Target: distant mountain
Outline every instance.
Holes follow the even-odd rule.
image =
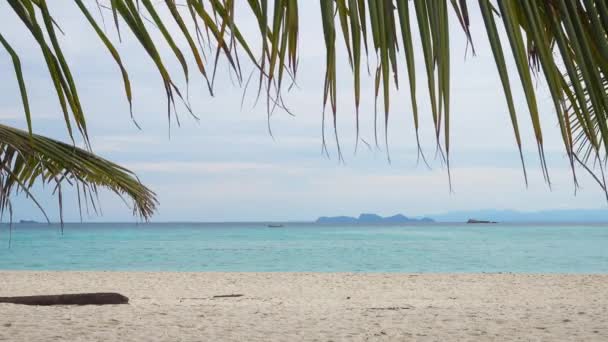
[[[441,222],[465,222],[470,218],[474,218],[482,220],[488,220],[502,222],[523,223],[528,222],[532,223],[537,222],[556,223],[560,222],[569,223],[608,223],[608,209],[579,209],[557,210],[547,210],[532,212],[526,212],[510,210],[500,210],[486,209],[488,210],[466,211],[450,212],[441,214],[429,215],[435,220]]]
[[[426,217],[422,218],[409,218],[401,214],[388,217],[383,217],[376,214],[364,213],[357,218],[348,216],[320,217],[314,223],[327,224],[389,224],[412,223],[425,223],[434,222],[434,220]]]
[[[480,221],[486,221],[506,223],[608,223],[608,209],[578,209],[556,210],[548,210],[529,212],[509,210],[484,209],[486,210],[457,211],[431,215],[421,218],[411,218],[401,214],[385,217],[372,213],[364,213],[356,217],[346,216],[320,217],[314,222],[322,224],[392,224],[413,223],[436,222],[457,222],[464,223],[473,218]]]

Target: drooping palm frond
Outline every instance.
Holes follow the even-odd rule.
[[[608,198],[608,186],[605,174],[605,166],[608,156],[606,149],[596,141],[597,137],[603,139],[600,121],[605,120],[605,116],[596,114],[596,110],[592,102],[590,92],[585,83],[581,72],[579,70],[578,75],[579,82],[573,82],[569,83],[566,93],[566,114],[565,118],[572,131],[571,135],[572,139],[572,154],[575,162],[583,167],[594,179],[604,191]],[[608,92],[608,78],[603,77],[601,81],[604,92]],[[579,98],[575,92],[578,92]]]
[[[608,4],[603,0],[360,0],[318,0],[326,52],[323,93],[323,107],[330,107],[336,140],[340,152],[336,120],[339,111],[337,86],[338,46],[345,44],[347,55],[345,59],[352,69],[358,143],[362,55],[375,55],[374,96],[382,105],[385,143],[388,147],[388,120],[395,111],[389,104],[403,86],[398,69],[406,70],[415,133],[418,141],[420,115],[429,115],[432,119],[437,149],[450,169],[450,124],[453,118],[450,108],[450,49],[451,33],[449,16],[454,14],[473,51],[469,13],[473,5],[479,8],[501,81],[526,181],[520,126],[522,121],[515,109],[512,83],[518,79],[523,89],[544,178],[551,184],[544,155],[543,132],[533,75],[542,75],[550,93],[566,153],[569,158],[576,184],[575,164],[580,162],[591,171],[589,155],[601,156],[604,161],[608,148],[608,93],[605,88],[608,70]],[[218,61],[224,57],[240,83],[243,79],[240,56],[245,56],[259,76],[257,82],[258,96],[265,93],[268,115],[278,108],[286,109],[281,92],[297,78],[300,28],[298,0],[250,0],[238,3],[234,0],[166,0],[155,2],[148,0],[120,0],[94,1],[72,0],[119,66],[132,117],[133,98],[128,74],[112,41],[100,27],[100,19],[90,14],[89,7],[98,6],[110,12],[120,36],[129,33],[135,37],[155,66],[166,93],[169,120],[177,99],[191,110],[159,51],[165,47],[179,63],[186,81],[192,77],[187,60],[192,59],[212,94]],[[88,143],[85,115],[80,104],[77,87],[56,35],[57,28],[47,0],[6,0],[40,48],[63,112],[66,126],[71,136],[73,123]],[[13,60],[28,123],[30,119],[29,106],[18,55],[0,32],[0,41]],[[418,105],[416,65],[423,65],[430,111],[422,114]],[[242,34],[236,14],[237,7],[255,19],[259,29],[257,38]],[[509,74],[508,61],[513,58],[517,72]],[[152,39],[151,30],[158,30],[162,39]],[[420,49],[423,57],[417,61],[416,49]],[[420,47],[414,44],[414,37],[419,37]],[[409,108],[399,108],[398,112],[408,112]],[[170,32],[170,23],[178,29]]]
[[[608,5],[605,1],[585,0],[477,0],[502,84],[527,184],[526,170],[523,156],[519,114],[515,110],[514,99],[511,91],[513,78],[518,78],[523,89],[545,179],[550,185],[550,179],[545,158],[543,133],[533,73],[543,77],[551,96],[565,151],[572,167],[574,183],[577,183],[574,163],[581,161],[587,170],[591,170],[588,155],[580,156],[580,149],[575,149],[575,143],[587,146],[605,161],[608,150],[608,92],[605,86],[608,78]],[[339,37],[343,36],[354,78],[355,104],[358,112],[360,93],[360,58],[364,48],[367,54],[367,37],[370,27],[372,46],[377,58],[375,77],[375,97],[381,99],[384,105],[385,139],[390,110],[391,77],[395,86],[399,85],[398,71],[400,62],[406,65],[415,130],[418,137],[418,109],[416,95],[415,62],[425,65],[427,85],[432,117],[439,151],[444,150],[449,173],[450,136],[450,61],[448,8],[450,4],[471,45],[469,13],[470,2],[465,0],[437,1],[418,0],[370,1],[320,1],[327,55],[324,103],[330,102],[335,123],[337,97],[335,69],[337,63],[335,49]],[[415,61],[412,37],[417,34],[420,38],[423,61]],[[513,58],[518,73],[509,75],[506,58]],[[400,41],[403,49],[403,54],[398,54]],[[506,39],[501,39],[501,32],[506,33]]]
[[[33,186],[37,184],[48,184],[58,193],[61,207],[61,186],[68,185],[77,187],[79,200],[95,205],[98,188],[106,188],[121,196],[131,199],[133,214],[145,220],[149,219],[156,207],[157,201],[154,193],[146,187],[129,171],[122,167],[84,150],[65,143],[0,124],[0,213],[10,206],[10,199],[13,194],[20,191],[24,192],[29,196],[34,196],[31,192]]]
[[[543,132],[533,77],[534,73],[543,76],[550,93],[566,153],[572,167],[574,183],[577,183],[574,164],[576,160],[588,160],[579,156],[574,148],[574,137],[578,131],[577,141],[587,144],[599,154],[606,154],[608,143],[608,92],[604,87],[608,73],[608,6],[605,1],[583,0],[477,0],[502,84],[524,172],[524,177],[527,182],[520,130],[520,121],[511,92],[513,77],[518,78],[523,89],[545,179],[551,184],[544,153]],[[335,92],[336,38],[341,36],[334,31],[342,30],[354,76],[355,104],[358,108],[360,94],[360,72],[361,36],[366,37],[366,27],[360,23],[360,11],[368,15],[374,52],[378,58],[375,75],[376,95],[384,104],[385,139],[390,110],[391,77],[395,86],[399,85],[398,71],[400,62],[405,64],[408,75],[415,131],[418,136],[418,116],[413,36],[419,34],[425,71],[432,119],[439,149],[443,150],[449,173],[450,136],[450,61],[448,8],[450,4],[470,44],[471,40],[469,14],[470,3],[464,0],[438,1],[413,0],[377,1],[321,1],[327,54],[325,98],[329,98],[335,116]],[[511,56],[515,62],[517,74],[510,77],[506,59]],[[400,41],[402,45],[404,59],[398,53]],[[505,32],[507,39],[501,39],[501,31]],[[341,25],[336,25],[334,17],[338,17]]]
[[[579,156],[574,146],[574,135],[579,131],[579,142],[585,142],[592,146],[597,155],[605,153],[608,142],[608,129],[606,118],[608,107],[608,93],[602,84],[606,81],[608,62],[608,7],[604,1],[572,1],[568,0],[536,1],[502,1],[498,3],[503,22],[507,32],[529,108],[545,174],[548,179],[542,148],[543,141],[538,110],[528,66],[544,75],[553,103],[565,149],[572,166],[573,176],[576,184],[575,161],[589,160]],[[508,102],[513,100],[508,90],[510,86],[504,63],[495,51],[496,60],[507,96]],[[488,31],[494,30],[490,10],[484,10],[484,17]],[[488,0],[480,0],[481,8],[488,7]],[[597,112],[594,120],[591,116],[590,111]],[[588,128],[597,126],[599,131]],[[490,41],[498,41],[497,36]],[[515,112],[510,108],[513,118]],[[583,90],[588,90],[587,96]]]

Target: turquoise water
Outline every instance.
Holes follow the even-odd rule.
[[[479,272],[608,273],[608,225],[472,225],[440,224],[404,226],[326,226],[308,224],[287,224],[282,228],[269,228],[262,224],[157,224],[140,225],[130,224],[67,224],[63,236],[58,226],[14,224],[10,249],[7,225],[0,226],[0,269],[23,270],[126,270],[149,271],[218,271],[353,272]]]

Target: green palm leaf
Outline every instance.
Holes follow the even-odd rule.
[[[573,170],[577,162],[601,181],[608,148],[608,6],[604,0],[478,0],[487,35],[501,81],[512,126],[527,182],[520,129],[523,121],[515,109],[515,98],[510,88],[515,77],[521,83],[544,177],[551,184],[544,153],[543,128],[533,76],[540,75],[549,89],[565,150]],[[393,96],[401,96],[398,69],[406,70],[412,108],[398,108],[399,112],[412,112],[419,154],[421,150],[418,140],[420,116],[430,116],[438,150],[450,169],[450,123],[459,118],[450,109],[451,69],[449,16],[453,14],[472,48],[469,14],[473,1],[459,0],[319,0],[319,10],[326,53],[323,89],[321,93],[323,108],[330,107],[338,152],[341,157],[336,121],[339,114],[337,67],[341,63],[351,66],[356,114],[357,144],[359,140],[359,107],[361,96],[361,56],[371,50],[376,57],[374,97],[383,105],[385,142],[388,154],[388,129],[390,115],[395,109],[389,105]],[[188,0],[182,3],[171,0],[157,2],[130,0],[107,0],[104,5],[112,15],[120,35],[133,34],[160,75],[167,99],[169,120],[176,100],[180,100],[193,113],[159,51],[167,47],[179,61],[183,77],[190,78],[188,60],[194,60],[211,93],[219,59],[224,57],[241,82],[240,50],[259,74],[258,94],[265,92],[268,117],[278,108],[286,109],[282,96],[286,76],[295,82],[298,66],[299,34],[301,27],[297,0],[247,0],[246,6],[237,7],[235,0]],[[7,0],[9,6],[39,47],[63,113],[66,127],[71,138],[78,132],[88,145],[86,116],[80,101],[76,82],[56,34],[57,25],[47,0]],[[131,114],[133,103],[129,78],[119,54],[83,1],[73,1],[119,67]],[[0,31],[0,42],[12,60],[31,140],[32,126],[28,98],[19,54]],[[418,64],[424,67],[427,85],[424,96],[431,104],[426,114],[420,111],[416,83],[419,76],[414,72]],[[241,30],[237,9],[249,12],[257,22],[260,34],[246,39]],[[413,59],[417,55],[413,41],[415,36],[420,37],[421,61]],[[347,53],[344,61],[338,60],[338,44],[344,44]],[[507,57],[515,60],[516,74],[509,75]],[[45,173],[30,172],[27,178],[45,179]],[[154,41],[149,30],[159,30],[163,39]],[[204,46],[215,52],[213,59],[207,58]],[[6,180],[15,169],[14,165],[4,170]],[[168,19],[179,29],[170,32]],[[82,178],[80,185],[89,184],[89,178]],[[159,15],[164,9],[168,16]],[[501,40],[501,29],[506,33]]]
[[[95,194],[101,186],[132,201],[133,214],[145,220],[149,219],[155,210],[157,203],[155,194],[141,183],[129,170],[84,150],[65,143],[0,124],[0,185],[2,189],[0,193],[0,212],[4,211],[10,204],[10,197],[20,190],[32,195],[30,191],[35,184],[50,184],[60,192],[63,185],[77,186],[86,199],[86,193]],[[93,198],[89,196],[94,204]]]

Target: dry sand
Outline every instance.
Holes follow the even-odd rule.
[[[129,305],[71,307],[32,307],[0,303],[0,340],[7,341],[298,341],[386,340],[445,341],[466,340],[577,341],[608,341],[608,275],[434,274],[349,274],[327,273],[155,273],[133,272],[0,272],[0,296],[67,293],[95,291],[116,291],[128,296],[131,301]],[[217,298],[213,296],[242,293],[243,297]]]

